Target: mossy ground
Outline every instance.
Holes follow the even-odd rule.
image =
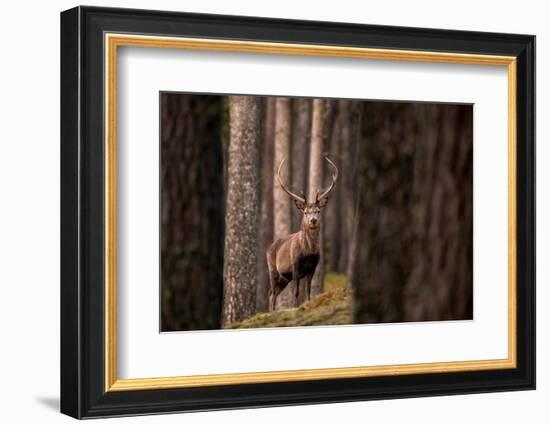
[[[327,325],[339,325],[352,323],[352,301],[351,292],[345,275],[330,272],[325,274],[324,288],[324,292],[299,307],[276,311],[271,313],[259,313],[246,320],[241,322],[234,323],[229,327],[234,329],[253,328],[280,327]]]

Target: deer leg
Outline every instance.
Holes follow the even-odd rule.
[[[273,312],[276,310],[277,302],[278,295],[279,295],[281,291],[278,285],[277,287],[275,287],[272,294],[271,303],[271,310],[269,311]]]
[[[294,264],[293,267],[293,280],[295,283],[295,299],[298,300],[300,289],[300,278],[298,270],[297,264]]]
[[[306,289],[305,287],[306,293],[306,295],[308,302],[311,298],[311,280],[312,282],[313,275],[308,275],[306,278]]]
[[[270,275],[270,285],[269,296],[270,312],[275,311],[277,298],[281,291],[280,286],[280,278],[278,272],[275,270],[270,270],[269,277]]]

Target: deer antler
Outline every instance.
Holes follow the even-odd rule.
[[[278,168],[277,175],[279,183],[282,189],[290,196],[294,199],[300,202],[306,203],[306,201],[305,197],[301,197],[295,194],[288,189],[283,183],[280,174],[281,169],[283,164],[286,159],[287,158],[283,158]]]
[[[324,157],[334,169],[334,171],[332,177],[332,181],[330,185],[326,190],[321,193],[321,190],[317,190],[316,197],[316,201],[318,202],[327,196],[331,191],[334,187],[338,177],[338,169],[334,163],[327,156]]]

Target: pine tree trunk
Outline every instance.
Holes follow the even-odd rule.
[[[274,178],[273,182],[274,202],[274,238],[276,239],[288,235],[291,230],[291,224],[290,213],[291,203],[289,197],[280,186],[276,177],[277,170],[282,160],[286,159],[281,169],[281,176],[284,181],[290,181],[290,157],[291,119],[291,107],[290,99],[286,98],[277,98],[275,105],[275,143],[274,166]]]
[[[220,327],[223,290],[223,192],[221,129],[219,117],[222,110],[222,98],[218,96],[187,95],[163,93],[161,97],[161,212],[160,216],[161,236],[161,300],[162,304],[161,331],[171,331],[205,329],[216,329]]]
[[[352,135],[352,145],[350,148],[351,161],[349,170],[350,178],[345,189],[346,193],[346,213],[350,222],[349,235],[347,240],[348,248],[347,259],[344,271],[348,279],[348,282],[352,282],[357,258],[358,237],[357,235],[359,223],[358,208],[358,195],[359,189],[357,184],[358,180],[357,176],[360,165],[361,157],[360,153],[361,145],[364,141],[362,139],[361,124],[365,118],[363,113],[364,109],[363,102],[356,102],[352,110],[353,118]]]
[[[410,238],[409,205],[412,177],[412,166],[415,136],[412,132],[411,119],[408,105],[393,103],[368,103],[369,117],[361,159],[362,163],[361,171],[362,189],[360,195],[359,214],[361,224],[359,231],[358,267],[353,284],[355,291],[354,301],[356,323],[380,322],[398,322],[404,320],[402,296],[408,273],[411,267]]]
[[[313,103],[312,114],[311,140],[310,151],[310,161],[308,187],[308,195],[309,201],[314,201],[317,190],[322,188],[323,182],[323,171],[324,131],[325,109],[325,100],[321,99],[314,99]],[[320,232],[320,260],[311,283],[311,296],[313,297],[323,292],[324,270],[323,232],[321,227]]]
[[[284,181],[288,182],[291,181],[291,160],[290,156],[291,148],[292,123],[291,116],[291,99],[281,97],[276,99],[275,110],[275,155],[274,168],[278,168],[282,160],[286,159],[281,170],[281,175]],[[273,179],[274,193],[274,240],[283,237],[291,233],[291,199],[280,186],[276,177]],[[294,287],[294,283],[291,281],[278,297],[277,302],[276,309],[283,309],[295,306]],[[274,169],[274,177],[278,170]]]
[[[341,226],[340,240],[342,241],[339,252],[337,270],[342,273],[347,273],[352,256],[351,249],[353,237],[356,200],[355,202],[354,184],[356,180],[356,167],[357,157],[355,153],[359,131],[360,109],[360,102],[354,101],[342,100],[339,105],[341,117],[341,136],[340,165],[344,171],[340,176],[339,189],[340,220]]]
[[[300,98],[293,101],[293,117],[296,117],[293,121],[291,156],[292,162],[292,188],[295,193],[307,193],[309,158],[310,137],[309,136],[311,129],[311,99]],[[292,207],[292,231],[297,231],[300,229],[303,215],[296,209]]]
[[[274,234],[273,209],[274,197],[273,192],[274,172],[274,145],[275,123],[275,97],[268,97],[265,102],[265,106],[263,114],[264,120],[261,153],[261,199],[259,233],[258,264],[257,291],[256,308],[258,312],[268,311],[268,302],[269,278],[266,257],[266,253],[268,246],[272,243]]]
[[[335,272],[339,271],[338,269],[340,253],[342,241],[341,192],[341,176],[337,185],[330,195],[330,199],[323,212],[324,252],[324,259],[325,269]],[[341,147],[342,120],[339,111],[340,108],[338,102],[332,101],[331,110],[327,115],[331,116],[332,125],[330,127],[326,124],[327,140],[325,144],[325,148],[328,152],[331,160],[336,163],[339,168],[345,170],[341,164]],[[322,164],[326,167],[326,161]]]
[[[259,194],[260,190],[259,157],[261,130],[261,98],[249,96],[231,96],[230,101],[230,142],[228,156],[228,172],[225,226],[224,292],[223,323],[225,328],[234,322],[243,320],[255,313],[256,299],[256,287],[258,252],[258,238],[257,225],[259,221]]]

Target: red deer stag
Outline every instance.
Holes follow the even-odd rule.
[[[338,176],[338,168],[326,155],[325,158],[334,169],[331,185],[325,191],[317,190],[314,201],[307,202],[305,195],[299,196],[290,191],[283,183],[280,174],[281,168],[285,160],[283,159],[278,168],[277,175],[279,183],[283,190],[293,199],[296,206],[303,214],[301,230],[297,232],[276,240],[268,248],[266,254],[270,280],[269,301],[270,311],[275,311],[277,297],[291,281],[295,281],[295,298],[299,297],[301,281],[305,282],[306,299],[310,300],[311,282],[320,258],[320,227],[321,211],[326,205],[328,201],[328,195],[334,187]]]

